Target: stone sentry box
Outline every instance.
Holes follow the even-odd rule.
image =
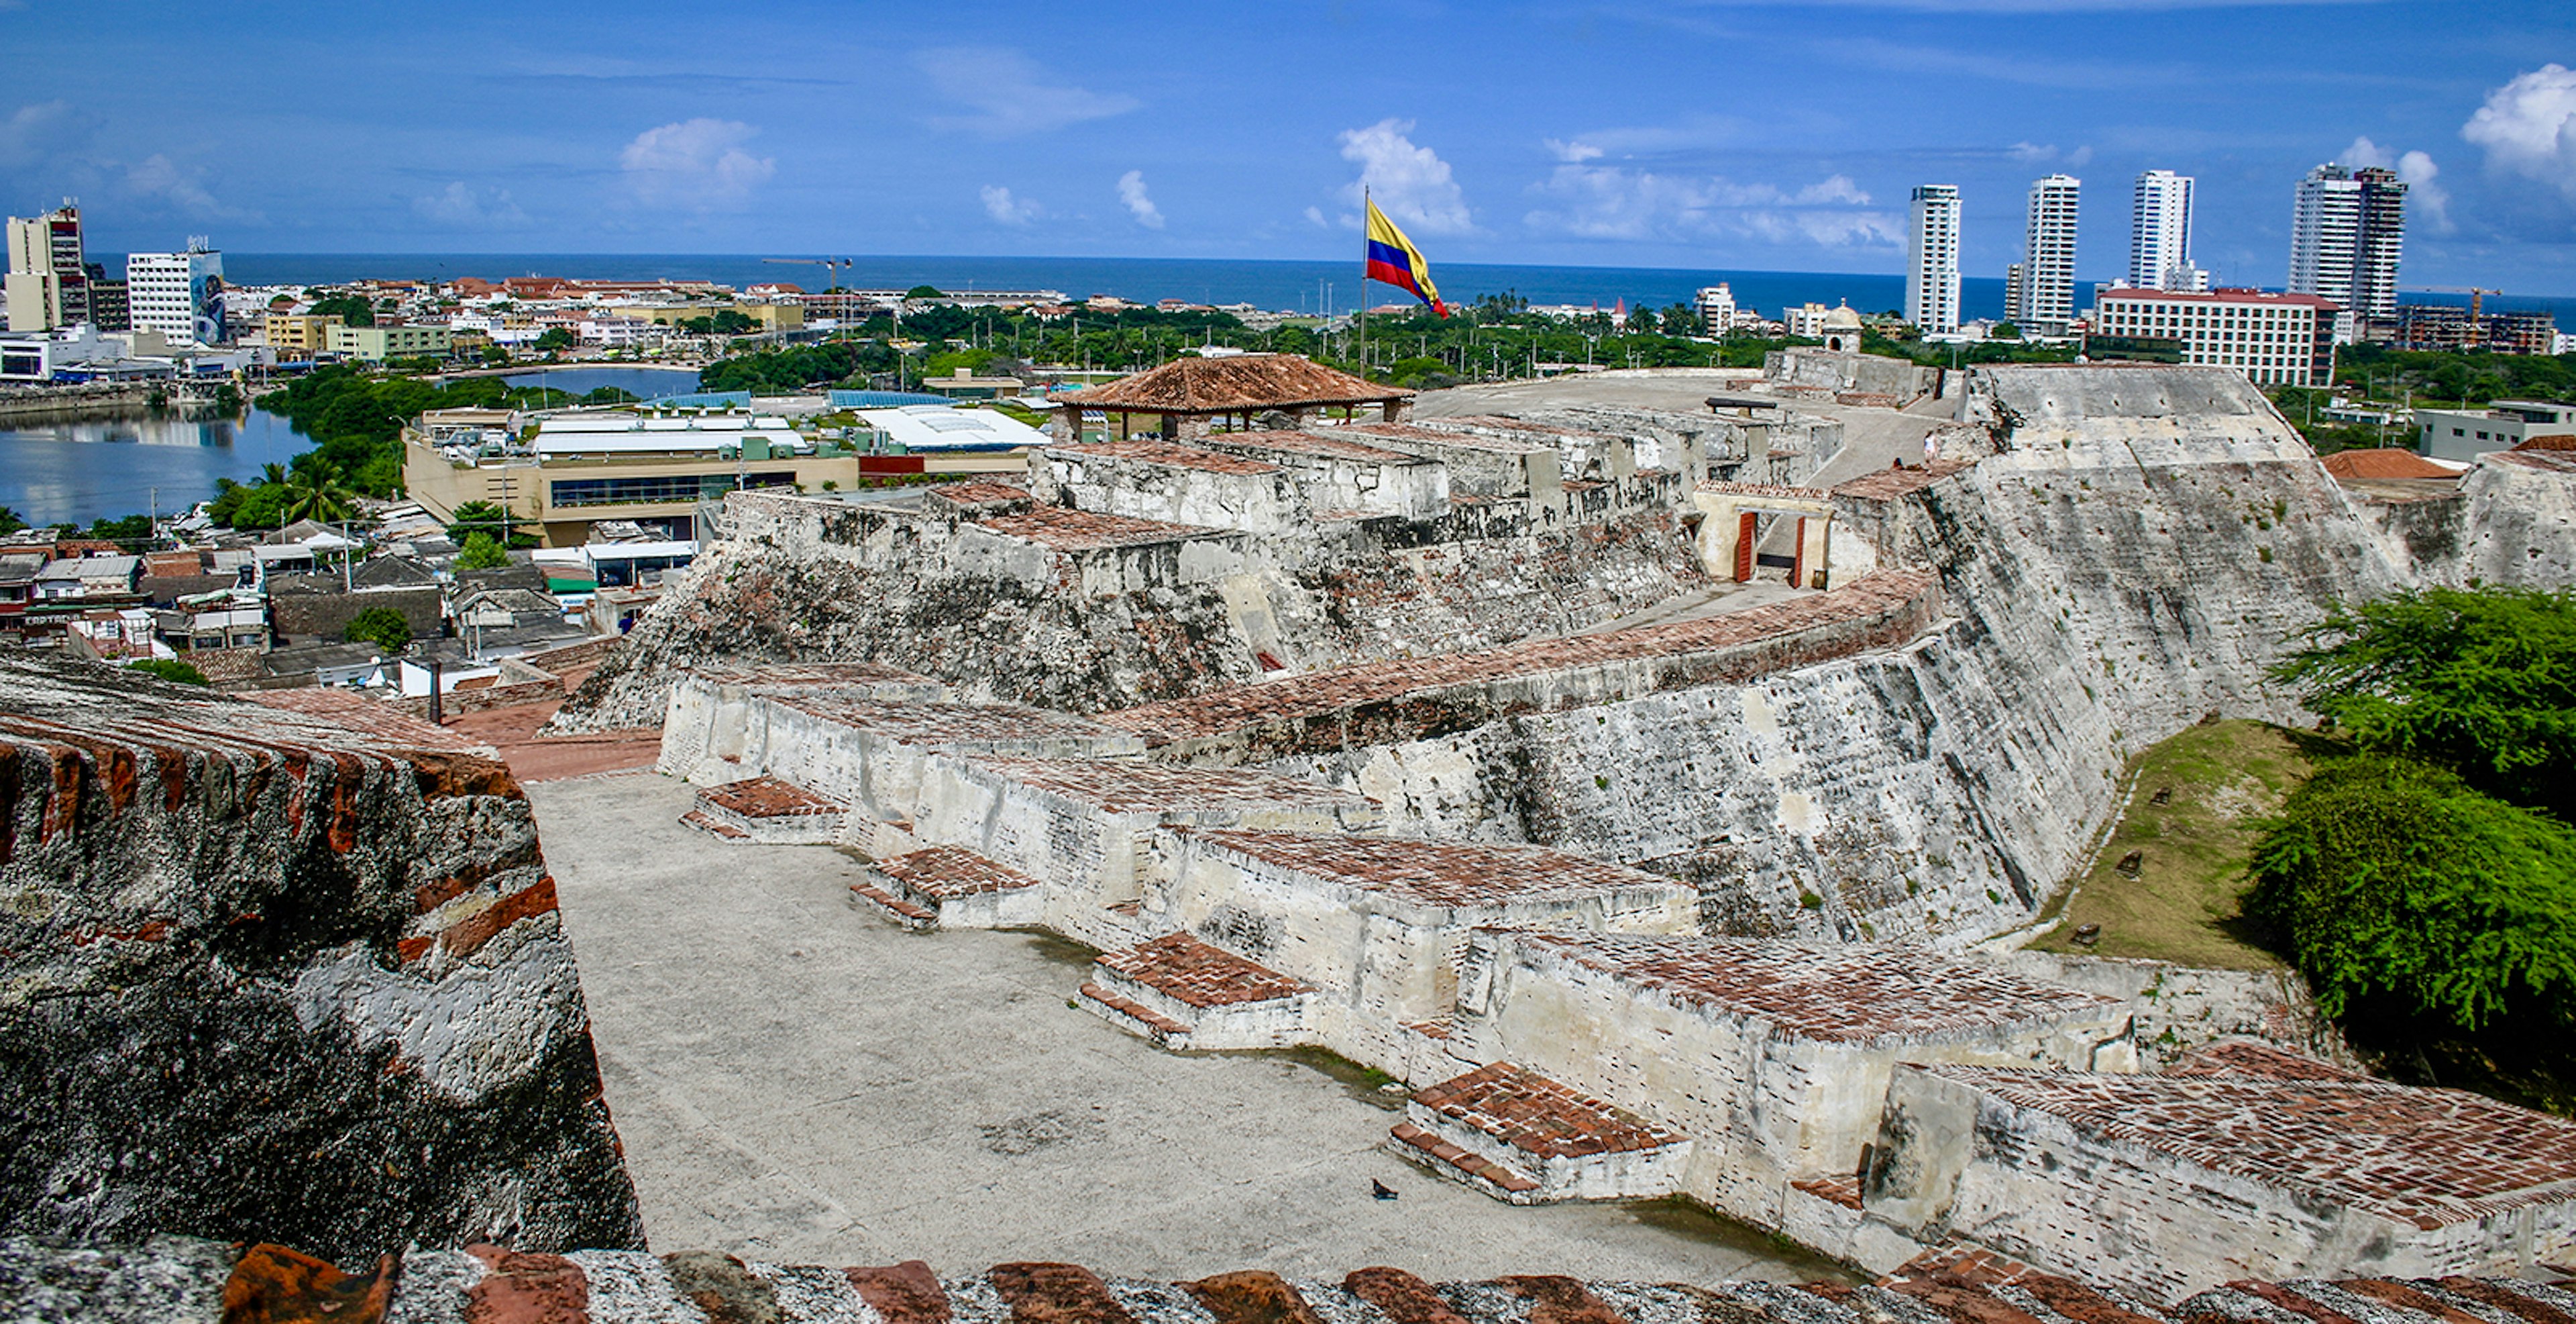
[[[1877,1136],[1890,1074],[1908,1060],[2129,1070],[2135,1059],[2125,1004],[2094,995],[2029,983],[1978,964],[1919,949],[1746,939],[1484,931],[1477,932],[1466,954],[1450,1052],[1474,1062],[1512,1061],[1681,1131],[1699,1143],[1681,1189],[1723,1211],[1770,1228],[1814,1218],[1841,1225],[1810,1231],[1846,1239],[1859,1216],[1797,1207],[1814,1198],[1791,1184],[1855,1178]],[[1849,1245],[1818,1247],[1848,1255]]]
[[[1423,1027],[1448,1021],[1457,993],[1459,957],[1472,928],[1494,926],[1671,934],[1696,930],[1696,890],[1658,876],[1545,848],[1186,827],[1162,834],[1157,847],[1167,858],[1144,895],[1139,919],[1151,927],[1176,928],[1318,988],[1309,1027],[1310,1037],[1343,1056],[1417,1083],[1456,1074],[1460,1066]]]
[[[2167,1301],[2232,1280],[2365,1272],[2388,1278],[2442,1277],[2559,1260],[2576,1247],[2576,1122],[2511,1107],[2476,1095],[2354,1078],[2086,1074],[1949,1065],[1907,1065],[1894,1072],[1863,1198],[1868,1221],[1928,1241],[1956,1231],[2004,1253]]]

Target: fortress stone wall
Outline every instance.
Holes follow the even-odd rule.
[[[356,700],[299,703],[323,716],[221,697],[83,663],[0,658],[0,1231],[114,1240],[174,1233],[222,1239],[284,1239],[352,1259],[417,1244],[504,1241],[534,1249],[637,1246],[643,1235],[598,1078],[580,986],[527,803],[503,765],[442,731]],[[354,709],[365,729],[326,719]]]

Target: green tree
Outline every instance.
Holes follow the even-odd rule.
[[[374,325],[374,307],[365,298],[352,294],[343,294],[325,298],[315,302],[309,311],[315,316],[335,316],[341,318],[345,324],[354,327],[368,327]]]
[[[2576,821],[2576,591],[2493,588],[2466,590],[2438,588],[2404,591],[2357,608],[2337,608],[2302,636],[2308,645],[2275,669],[2275,678],[2304,687],[2306,706],[2328,719],[2364,750],[2416,758],[2456,770],[2471,786],[2518,804],[2539,807]]]
[[[457,570],[478,570],[499,568],[510,564],[505,550],[487,534],[477,532],[468,535],[455,559],[454,566]]]
[[[550,352],[569,348],[576,342],[572,333],[560,327],[554,327],[542,332],[533,343],[533,348],[541,352]]]
[[[923,284],[910,288],[905,295],[905,299],[938,299],[946,297],[943,292],[933,286]]]
[[[133,661],[125,664],[125,669],[147,673],[169,682],[199,686],[209,686],[211,681],[197,668],[184,660],[155,658]]]
[[[2333,762],[2293,793],[2255,848],[2247,916],[2273,929],[2314,990],[2320,1009],[2335,1017],[2375,1002],[2472,1032],[2515,1013],[2535,1014],[2567,1026],[2576,1007],[2576,833],[2554,818],[2480,793],[2446,770],[2405,758],[2362,754]]]
[[[344,482],[337,466],[326,460],[312,459],[304,456],[284,484],[283,508],[284,522],[308,519],[320,522],[344,521],[350,517],[356,495]]]
[[[26,528],[27,524],[19,514],[9,507],[0,504],[0,537],[18,532]]]
[[[407,619],[393,607],[368,607],[356,615],[344,629],[344,637],[347,641],[372,643],[388,655],[401,653],[412,640],[413,634]]]
[[[507,511],[499,504],[486,500],[463,502],[455,508],[453,519],[446,528],[447,536],[461,547],[477,531],[495,540],[506,536],[512,522]]]

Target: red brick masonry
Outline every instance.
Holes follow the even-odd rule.
[[[1547,1158],[1636,1151],[1678,1143],[1685,1137],[1608,1103],[1580,1093],[1539,1074],[1509,1063],[1495,1063],[1413,1094],[1411,1101],[1536,1157]]]
[[[1040,881],[999,865],[974,851],[941,844],[878,860],[871,867],[873,871],[901,884],[911,893],[943,899],[1039,886]]]
[[[1104,954],[1097,961],[1101,968],[1152,988],[1188,1006],[1203,1008],[1274,1000],[1314,992],[1314,985],[1270,970],[1202,942],[1187,933],[1173,933],[1131,949]]]
[[[842,813],[844,807],[795,784],[764,776],[729,783],[701,790],[698,797],[706,803],[749,819],[765,819]]]
[[[639,1324],[677,1320],[790,1324],[864,1318],[863,1305],[885,1324],[947,1324],[995,1319],[988,1302],[1017,1324],[1140,1324],[1125,1302],[1194,1303],[1205,1315],[1158,1312],[1151,1317],[1208,1324],[1305,1324],[1382,1318],[1388,1324],[1850,1324],[2210,1324],[2255,1320],[2347,1321],[2354,1296],[2369,1299],[2371,1324],[2561,1324],[2576,1318],[2576,1293],[2537,1282],[2470,1278],[2231,1284],[2171,1306],[2114,1295],[1979,1250],[1933,1250],[1874,1285],[1749,1283],[1647,1284],[1528,1274],[1480,1284],[1433,1285],[1401,1269],[1381,1267],[1293,1283],[1265,1270],[1237,1271],[1174,1285],[1102,1278],[1079,1265],[1014,1264],[942,1277],[923,1263],[828,1269],[764,1265],[709,1251],[584,1253],[578,1259],[478,1247],[474,1253],[417,1249],[352,1276],[283,1248],[172,1239],[141,1250],[0,1243],[0,1302],[28,1318],[217,1320],[254,1324],[382,1324],[395,1313],[412,1324],[465,1324],[469,1320],[549,1324]],[[593,1276],[613,1278],[620,1291],[591,1291]]]
[[[1152,812],[1171,810],[1263,808],[1281,806],[1366,807],[1374,802],[1356,793],[1280,774],[1230,769],[1202,769],[1114,760],[1054,760],[991,758],[977,760],[977,765],[1012,781],[1111,813]]]

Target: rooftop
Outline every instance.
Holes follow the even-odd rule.
[[[778,704],[831,722],[876,733],[901,744],[928,746],[963,743],[1007,743],[1051,739],[1083,739],[1133,742],[1133,735],[1095,721],[1065,713],[1017,705],[880,699],[849,692],[781,695]]]
[[[1973,461],[1958,459],[1933,459],[1920,464],[1875,471],[1837,485],[1831,491],[1836,495],[1878,501],[1891,500],[1924,488],[1941,479],[1973,467]]]
[[[1027,490],[1010,484],[988,480],[971,480],[960,482],[938,484],[926,490],[926,496],[972,511],[984,508],[1012,505],[1030,502],[1033,498]]]
[[[1235,769],[1207,769],[1114,760],[1059,760],[984,758],[975,763],[1005,779],[1113,813],[1290,806],[1365,807],[1375,803],[1354,792],[1274,773]]]
[[[1435,842],[1408,839],[1217,829],[1192,832],[1193,839],[1260,861],[1329,878],[1363,890],[1386,892],[1443,907],[1493,906],[1521,900],[1581,898],[1620,888],[1688,892],[1690,888],[1659,876],[1543,847]]]
[[[1520,940],[1584,967],[1673,999],[1771,1023],[1787,1037],[1856,1044],[1922,1041],[1954,1032],[2051,1021],[2115,1011],[2120,1004],[2091,994],[2027,982],[1986,966],[1911,947],[1816,944],[1736,938],[1533,934]]]
[[[1943,1065],[1921,1069],[2060,1119],[2093,1137],[2134,1145],[2203,1169],[2232,1174],[2431,1230],[2542,1202],[2576,1201],[2576,1123],[2504,1104],[2462,1091],[2412,1087],[2375,1081],[2214,1076],[2111,1075]]]
[[[2097,290],[2097,302],[2114,300],[2156,302],[2177,302],[2203,304],[2249,304],[2309,307],[2325,310],[2340,310],[2340,305],[2314,295],[2247,289],[2223,289],[2204,292],[2171,291],[2141,288],[2105,288]]]
[[[1505,1142],[1525,1153],[1545,1158],[1637,1151],[1674,1144],[1685,1137],[1613,1105],[1580,1093],[1539,1074],[1507,1062],[1498,1062],[1414,1093],[1412,1102]]]
[[[843,811],[843,806],[792,783],[768,776],[762,776],[705,788],[698,793],[701,801],[745,818],[768,819],[837,814]]]
[[[1186,932],[1171,933],[1131,949],[1103,954],[1098,960],[1099,967],[1147,986],[1186,1005],[1201,1008],[1274,1000],[1313,992],[1315,987],[1204,943]]]
[[[1315,406],[1393,402],[1413,399],[1414,391],[1377,385],[1293,354],[1248,354],[1209,359],[1191,355],[1115,382],[1058,397],[1067,404],[1089,409],[1190,414],[1232,413]]]
[[[1179,542],[1201,538],[1234,536],[1229,531],[1077,510],[1069,507],[1040,505],[1024,512],[992,516],[976,521],[978,526],[999,534],[1026,539],[1062,551],[1085,551]]]
[[[871,867],[876,873],[901,882],[909,892],[944,899],[1040,886],[1039,881],[1000,865],[971,850],[951,845],[936,845],[877,860]]]
[[[958,408],[944,405],[913,405],[857,411],[859,419],[910,451],[954,449],[992,450],[1042,446],[1048,441],[1044,433],[998,410]]]
[[[1078,459],[1096,456],[1243,476],[1279,473],[1277,466],[1235,455],[1188,446],[1143,439],[1127,439],[1077,445],[1057,445],[1049,448],[1048,454]]]
[[[1336,428],[1330,432],[1299,430],[1277,430],[1227,434],[1211,439],[1211,444],[1231,450],[1252,450],[1381,464],[1426,464],[1416,456],[1367,445],[1335,434],[1343,430]]]
[[[2337,479],[2456,479],[2461,472],[2430,461],[2410,450],[2398,448],[2367,448],[2339,451],[2323,457],[2323,466]]]

